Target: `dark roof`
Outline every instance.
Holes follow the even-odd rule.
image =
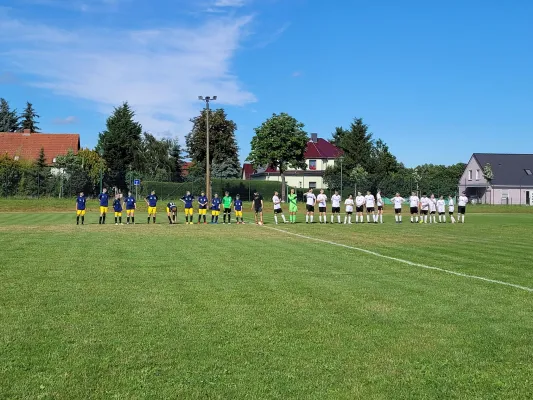
[[[23,132],[9,133],[0,132],[0,155],[6,154],[10,157],[18,156],[20,159],[31,160],[37,160],[41,149],[43,147],[47,164],[52,165],[54,159],[59,155],[66,155],[70,149],[76,154],[80,148],[80,138],[79,134],[59,134],[37,133],[30,133],[27,131]]]
[[[325,158],[336,158],[342,156],[342,150],[337,147],[328,141],[321,138],[318,138],[316,142],[314,142],[311,140],[308,142],[304,156],[306,159]]]
[[[184,177],[188,175],[189,173],[189,169],[193,163],[191,162],[183,162],[182,166],[181,167],[181,175]]]
[[[491,166],[494,177],[490,184],[497,186],[499,185],[512,186],[533,186],[533,175],[528,175],[525,170],[527,169],[533,172],[533,154],[503,154],[481,153],[474,153],[473,156],[482,169],[488,162]]]
[[[285,172],[285,176],[322,176],[324,175],[324,171],[306,170],[290,170]],[[279,171],[270,168],[266,169],[266,170],[252,174],[251,176],[255,178],[257,177],[268,176],[268,175],[273,176],[280,176]]]

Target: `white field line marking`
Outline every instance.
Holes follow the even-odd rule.
[[[266,226],[262,226],[266,228],[302,238],[316,241],[353,250],[357,251],[378,257],[417,267],[441,272],[465,278],[480,280],[486,282],[507,286],[530,292],[533,292],[533,288],[498,280],[463,273],[436,267],[426,265],[394,257],[381,254],[373,251],[360,248],[330,241],[295,233],[281,229]]]

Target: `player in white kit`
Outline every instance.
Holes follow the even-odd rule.
[[[405,200],[405,199],[401,197],[400,193],[396,193],[396,195],[393,199],[394,208],[395,216],[395,222],[398,223],[402,223],[402,213],[401,215],[402,209],[402,205]]]
[[[462,223],[464,224],[466,209],[466,207],[468,203],[468,197],[466,197],[465,192],[462,192],[462,194],[458,199],[458,212],[457,221],[458,223]]]
[[[455,223],[454,212],[454,199],[450,194],[448,201],[448,209],[451,220],[451,223]]]
[[[380,219],[379,220],[380,223],[383,223],[383,211],[384,203],[381,195],[381,191],[378,190],[376,197],[377,209],[377,213],[376,220]]]
[[[370,217],[372,214],[372,221],[373,223],[377,223],[375,211],[375,197],[369,192],[371,191],[367,191],[367,195],[365,197],[365,205],[367,213],[367,223],[370,223]]]
[[[319,222],[322,223],[327,223],[327,210],[326,205],[327,199],[327,195],[324,194],[324,190],[322,189],[321,189],[319,194],[316,199],[318,203],[319,211]]]
[[[310,223],[309,222],[313,223],[315,204],[316,206],[316,197],[313,193],[313,189],[309,189],[309,190],[306,196],[306,223]]]
[[[284,223],[287,223],[286,219],[283,213],[281,206],[281,201],[279,197],[279,194],[276,190],[272,199],[274,207],[274,216],[275,224],[278,224],[278,214],[281,214],[282,219]]]
[[[363,211],[365,202],[365,197],[361,195],[361,192],[358,192],[356,198],[355,197],[356,215],[356,223],[360,222],[364,223]]]
[[[354,203],[353,196],[350,194],[348,198],[344,201],[345,207],[345,212],[346,212],[344,220],[344,224],[352,224],[352,220],[351,222],[353,211]]]
[[[416,192],[412,192],[412,194],[409,199],[410,209],[411,219],[411,223],[418,223],[419,220],[418,215],[418,209],[420,200],[418,196],[417,197]]]
[[[431,194],[429,200],[429,211],[430,213],[429,218],[429,222],[432,223],[436,223],[436,217],[437,201],[435,198],[434,194]]]
[[[337,215],[337,219],[339,224],[341,223],[340,208],[341,210],[341,197],[338,193],[338,191],[335,191],[331,198],[332,206],[331,224],[332,223],[334,223],[334,216]]]
[[[445,201],[443,196],[440,196],[439,200],[437,200],[436,207],[437,205],[438,218],[438,222],[441,223],[446,223],[445,205]]]
[[[421,198],[420,197],[420,202],[419,206],[420,210],[420,223],[427,223],[429,208],[429,199],[424,192]]]

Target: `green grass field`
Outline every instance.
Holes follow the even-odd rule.
[[[34,211],[30,201],[0,200],[0,399],[510,399],[533,399],[533,288],[532,213],[529,208],[500,208],[472,207],[464,225],[432,225],[394,224],[392,214],[386,214],[384,225],[305,225],[302,212],[296,225],[273,225],[270,211],[265,216],[266,225],[169,225],[162,213],[157,225],[146,225],[145,211],[139,211],[136,226],[97,225],[98,214],[89,211],[86,226],[76,226],[72,202],[44,202]]]

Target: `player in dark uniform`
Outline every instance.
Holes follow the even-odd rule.
[[[220,213],[221,200],[218,196],[218,194],[215,194],[213,200],[212,198],[211,211],[211,223],[214,224],[218,224],[218,220]]]
[[[202,192],[200,197],[198,199],[198,203],[199,207],[198,212],[198,225],[199,223],[200,225],[202,216],[203,216],[203,220],[204,224],[207,224],[206,220],[206,216],[208,203],[208,198],[206,197],[204,192]]]
[[[157,205],[158,198],[155,193],[155,191],[152,191],[151,194],[146,197],[145,200],[147,204],[148,208],[148,218],[147,222],[149,225],[150,221],[150,216],[154,217],[153,218],[153,222],[155,225],[156,221]]]
[[[80,218],[81,216],[81,224],[84,225],[84,219],[86,211],[86,197],[85,197],[83,192],[80,192],[79,196],[76,199],[76,224],[79,225]]]
[[[167,216],[169,220],[169,224],[174,224],[176,223],[177,213],[177,207],[175,203],[171,202],[169,202],[166,207],[167,215]]]
[[[184,207],[186,224],[193,224],[193,204],[194,198],[189,191],[187,191],[186,195],[181,198],[181,199],[184,203]]]
[[[120,196],[121,195],[117,194],[113,202],[114,215],[115,219],[115,225],[121,224],[122,226],[122,205],[120,200]]]
[[[233,202],[237,224],[244,224],[243,217],[243,209],[242,211],[243,203],[238,193],[234,202],[234,204]],[[240,222],[239,220],[240,217]]]
[[[254,211],[255,215],[255,223],[258,224],[263,224],[263,208],[264,204],[263,202],[263,198],[259,192],[255,192],[254,194],[252,207],[252,211]]]

